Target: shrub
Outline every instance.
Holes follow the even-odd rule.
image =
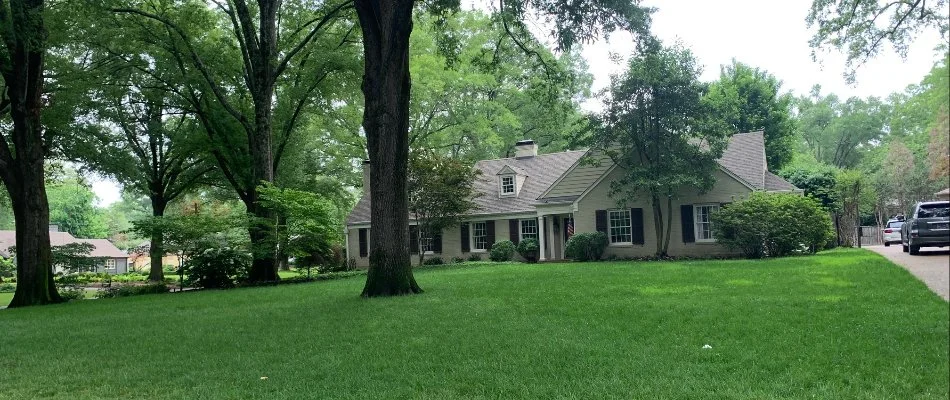
[[[519,242],[517,246],[517,251],[523,258],[529,262],[536,262],[538,257],[539,248],[540,248],[538,240],[534,239],[526,239]]]
[[[607,235],[602,232],[586,232],[573,235],[567,241],[565,249],[566,256],[576,261],[595,261],[600,259],[607,246]]]
[[[12,259],[13,258],[5,258],[0,255],[0,284],[7,278],[15,277],[16,273],[16,267]]]
[[[482,261],[482,259],[480,255],[478,254],[470,254],[470,255],[467,260],[470,262],[477,262]]]
[[[492,245],[489,256],[491,261],[498,262],[510,261],[515,253],[516,249],[515,245],[509,239],[504,241],[497,242]]]
[[[9,292],[15,292],[16,287],[14,284],[10,283],[0,283],[0,293]]]
[[[439,257],[435,257],[431,258],[428,258],[423,261],[423,265],[431,266],[436,265],[443,265],[444,263],[443,259]]]
[[[457,256],[452,258],[452,262],[456,264],[464,263],[466,260],[466,259],[462,257]]]
[[[129,285],[105,287],[99,290],[96,295],[96,299],[123,297],[150,294],[154,294],[167,293],[169,290],[165,284],[150,284],[146,285]]]
[[[199,252],[190,258],[183,266],[187,282],[191,285],[204,288],[228,288],[233,287],[236,281],[246,278],[250,258],[249,254],[232,247],[208,248]]]
[[[81,300],[85,299],[85,291],[82,287],[70,285],[59,287],[57,291],[62,299],[66,301],[72,301]]]
[[[785,256],[797,251],[814,252],[825,247],[833,235],[832,223],[827,213],[815,199],[794,194],[779,194],[753,193],[749,198],[727,206],[711,216],[714,234],[718,242],[729,248],[741,252],[746,258],[753,258]]]

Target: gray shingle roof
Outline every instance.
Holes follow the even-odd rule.
[[[510,158],[478,161],[474,166],[483,172],[475,184],[476,192],[482,194],[474,200],[478,208],[470,214],[477,215],[524,212],[533,212],[536,205],[543,203],[536,199],[565,172],[587,152],[584,150],[545,154],[523,158]],[[498,197],[498,178],[496,174],[506,166],[526,177],[517,197]],[[369,196],[362,196],[347,219],[347,224],[365,223],[370,221],[370,205]]]
[[[537,200],[552,184],[587,152],[582,150],[547,154],[526,158],[510,158],[480,161],[474,166],[481,170],[482,174],[476,184],[476,191],[481,194],[475,201],[478,207],[471,215],[533,212],[538,204],[570,203],[578,196]],[[733,135],[726,150],[718,161],[721,166],[757,190],[797,190],[795,186],[767,170],[764,136],[762,131]],[[517,197],[499,197],[497,175],[495,175],[507,166],[526,178],[524,184]],[[347,224],[365,223],[370,221],[370,202],[367,195],[362,197],[347,218]]]
[[[127,258],[128,256],[125,252],[119,249],[107,239],[77,239],[67,232],[49,232],[50,238],[51,246],[60,246],[71,243],[87,243],[91,244],[95,247],[89,255],[90,257],[105,258]],[[8,230],[4,230],[0,232],[0,256],[9,257],[8,248],[16,245],[16,231]]]

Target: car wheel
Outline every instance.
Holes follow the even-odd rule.
[[[891,246],[890,245],[890,242],[884,242],[884,246],[887,247]]]
[[[919,255],[920,246],[916,246],[910,245],[909,248],[909,254],[912,255]]]

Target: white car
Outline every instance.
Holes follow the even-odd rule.
[[[905,221],[897,220],[889,220],[886,225],[882,232],[882,241],[885,246],[889,246],[893,243],[894,244],[901,244],[901,227]]]

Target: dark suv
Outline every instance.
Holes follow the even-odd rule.
[[[908,252],[912,255],[918,255],[921,247],[944,247],[950,245],[950,201],[920,202],[914,206],[913,211],[905,221],[901,228],[901,240],[903,247],[903,251]]]

